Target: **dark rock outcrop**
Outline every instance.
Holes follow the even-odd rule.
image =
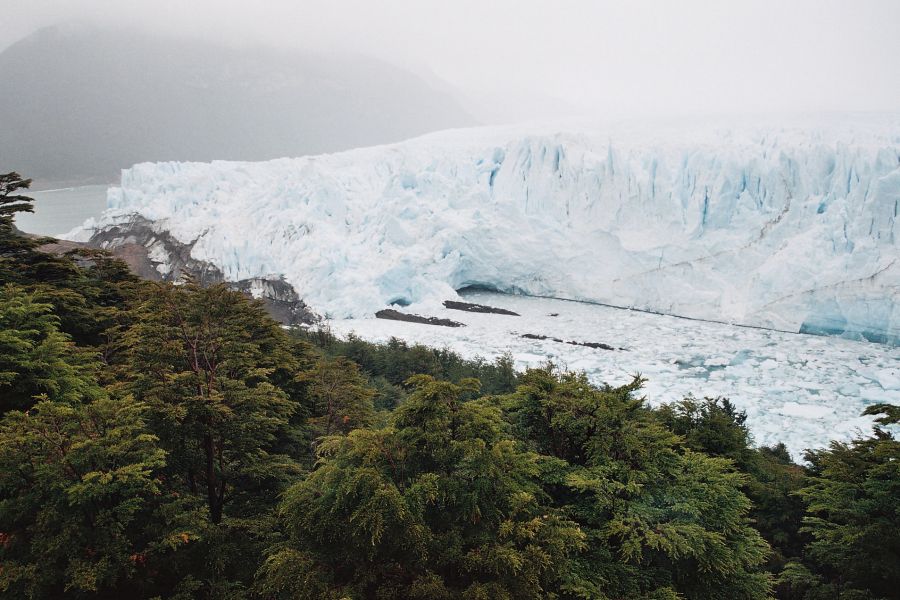
[[[433,317],[428,317],[412,314],[405,313],[392,309],[383,309],[375,313],[376,318],[423,324],[450,327],[462,327],[466,324],[448,319]]]
[[[294,288],[279,276],[252,278],[228,282],[221,270],[211,263],[193,258],[191,253],[194,243],[183,244],[166,231],[158,230],[151,221],[138,216],[130,220],[95,232],[86,244],[57,240],[42,247],[47,252],[62,253],[81,247],[102,248],[125,262],[134,273],[141,278],[156,281],[180,282],[189,277],[201,285],[227,284],[230,288],[262,300],[264,306],[271,317],[286,325],[313,324],[320,318],[311,311]]]
[[[506,309],[494,307],[486,305],[456,301],[452,301],[448,300],[443,302],[443,307],[453,310],[458,310],[468,312],[495,314],[513,316],[521,316],[517,313]]]
[[[594,349],[611,350],[617,349],[607,344],[598,342],[583,342],[568,340],[537,334],[526,333],[519,336],[526,339],[543,340],[547,340],[555,342],[592,348]]]

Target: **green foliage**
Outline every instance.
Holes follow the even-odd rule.
[[[313,368],[314,359],[308,346],[292,341],[257,303],[221,285],[204,288],[190,282],[183,285],[156,284],[139,287],[127,317],[120,319],[108,355],[114,376],[108,388],[118,396],[131,395],[147,406],[147,426],[159,439],[159,445],[166,453],[166,464],[160,469],[167,494],[190,506],[203,507],[177,559],[159,563],[153,589],[190,598],[246,598],[265,549],[275,541],[276,527],[272,517],[279,494],[292,479],[297,477],[310,452],[305,421],[315,410],[300,374]]]
[[[83,405],[43,401],[28,412],[9,412],[0,424],[0,589],[6,597],[48,598],[69,595],[75,597],[124,588],[155,555],[174,551],[181,534],[160,518],[165,500],[159,475],[165,459],[155,437],[146,431],[143,420],[144,407],[128,398],[114,400],[102,398]]]
[[[116,324],[116,318],[122,314],[120,310],[133,296],[138,281],[121,261],[111,258],[103,251],[84,248],[71,251],[62,256],[42,251],[42,245],[56,240],[24,235],[15,228],[15,216],[22,212],[33,212],[33,198],[15,193],[30,186],[30,180],[24,180],[15,173],[0,175],[0,284],[14,283],[33,293],[40,302],[52,305],[59,329],[73,338],[77,343],[97,346],[105,341],[104,335],[109,328]]]
[[[746,518],[751,505],[740,489],[747,479],[732,469],[729,461],[688,450],[635,393],[643,382],[639,378],[620,388],[590,386],[585,376],[543,369],[528,371],[517,394],[507,401],[515,427],[537,451],[549,455],[544,468],[544,484],[558,506],[567,510],[589,537],[588,551],[580,557],[573,585],[573,595],[602,598],[672,596],[679,594],[689,598],[767,598],[770,590],[769,577],[761,569],[768,547]]]
[[[74,346],[68,336],[58,331],[58,320],[49,304],[40,303],[18,286],[8,285],[0,287],[0,414],[12,409],[25,410],[31,407],[39,396],[62,402],[74,403],[99,397],[100,389],[93,377],[97,367],[89,353]]]
[[[756,449],[750,464],[737,466],[747,472],[750,478],[745,491],[754,504],[750,514],[757,529],[774,549],[769,561],[769,569],[776,573],[782,569],[787,561],[802,554],[804,544],[809,540],[800,527],[805,509],[803,501],[798,492],[807,483],[806,469],[792,462],[783,444]]]
[[[32,180],[23,178],[14,172],[0,174],[0,281],[20,281],[25,274],[22,269],[27,269],[30,259],[34,254],[38,243],[35,239],[21,235],[15,228],[15,215],[23,212],[32,213],[34,210],[32,205],[33,199],[16,192],[29,188]]]
[[[845,443],[832,443],[829,449],[808,452],[806,458],[811,464],[811,474],[808,484],[800,493],[807,506],[807,515],[804,519],[804,531],[813,538],[806,546],[802,562],[791,564],[782,575],[782,581],[788,585],[794,597],[809,600],[832,598],[844,600],[897,598],[900,593],[900,458],[900,443],[889,433],[876,426],[874,437]],[[880,423],[889,424],[895,422],[896,412],[892,406],[881,405],[870,410],[868,414],[886,413]]]
[[[463,400],[478,386],[472,379],[456,385],[421,375],[411,382],[416,391],[395,411],[390,428],[355,430],[345,437],[329,437],[320,445],[320,467],[287,491],[280,513],[288,530],[288,541],[269,556],[261,572],[264,589],[273,596],[300,598],[555,598],[571,554],[583,546],[584,537],[575,524],[541,502],[536,455],[518,450],[515,441],[504,435],[500,407],[485,400]]]
[[[32,198],[16,193],[21,190],[30,188],[31,180],[22,178],[18,173],[11,172],[4,174],[0,174],[0,231],[6,232],[14,226],[15,214],[22,212],[33,213]]]
[[[373,399],[375,392],[367,386],[367,382],[359,372],[356,364],[342,357],[331,359],[322,358],[309,370],[299,375],[297,379],[308,384],[307,392],[314,406],[315,416],[310,418],[314,435],[323,436],[345,434],[354,429],[372,424],[374,419]]]
[[[24,212],[33,212],[33,199],[17,192],[30,188],[31,180],[23,178],[14,172],[0,174],[0,283],[44,283],[62,280],[77,273],[77,269],[73,262],[44,253],[36,250],[46,239],[22,235],[15,227],[15,215]]]
[[[518,374],[509,355],[489,362],[395,340],[383,345],[332,337],[327,331],[287,332],[267,317],[259,304],[221,286],[150,284],[135,280],[124,264],[97,250],[79,249],[58,257],[40,250],[46,242],[15,230],[15,214],[32,210],[27,181],[13,173],[0,176],[0,596],[14,598],[224,598],[645,599],[765,599],[771,592],[771,572],[778,575],[777,597],[792,600],[876,600],[900,597],[900,446],[886,430],[900,422],[898,407],[879,403],[865,412],[878,416],[874,436],[808,453],[809,469],[793,464],[783,445],[754,449],[743,414],[725,399],[691,399],[653,410],[638,395],[642,380],[618,387],[591,385],[584,375],[541,369]]]
[[[747,463],[753,452],[750,442],[750,435],[746,425],[746,413],[737,410],[727,398],[704,398],[702,402],[690,397],[679,402],[662,406],[657,413],[665,425],[674,432],[682,436],[685,442],[690,448],[716,456],[728,457],[738,463]]]
[[[481,383],[481,392],[487,394],[500,394],[513,392],[518,382],[518,375],[515,370],[511,356],[504,354],[491,363],[483,359],[467,360],[447,349],[438,349],[416,344],[412,345],[392,337],[385,345],[367,342],[351,334],[346,340],[336,338],[326,330],[305,331],[299,330],[293,334],[311,342],[332,356],[343,356],[360,366],[362,370],[377,380],[381,380],[392,386],[402,386],[409,378],[422,374],[446,381],[457,382],[467,378],[477,378]]]
[[[778,573],[789,558],[800,556],[805,539],[799,530],[804,511],[803,502],[797,493],[805,483],[805,473],[802,467],[793,463],[783,445],[772,448],[754,448],[749,431],[746,426],[746,414],[737,410],[726,398],[709,398],[699,401],[693,398],[688,398],[683,401],[661,407],[657,413],[667,427],[684,438],[685,444],[693,450],[730,459],[740,471],[749,476],[743,490],[754,504],[749,514],[757,529],[774,550],[767,566]]]
[[[275,495],[288,476],[298,472],[295,460],[272,452],[279,435],[284,433],[297,406],[271,381],[280,369],[292,371],[297,362],[290,352],[290,343],[277,325],[266,316],[262,308],[222,285],[204,288],[191,283],[181,286],[156,285],[135,310],[135,324],[123,335],[126,355],[122,371],[126,390],[150,407],[149,419],[169,457],[166,471],[189,493],[205,496],[211,522],[219,524],[229,503],[235,507],[235,516],[254,512],[254,507],[246,503],[239,490],[248,486]]]
[[[60,320],[60,329],[72,337],[78,344],[102,347],[106,353],[113,329],[128,325],[128,307],[136,298],[141,285],[123,262],[108,255],[105,251],[84,248],[70,251],[54,260],[66,262],[71,265],[79,265],[75,271],[49,285],[43,284],[33,286],[35,295],[43,302],[51,304]]]
[[[900,406],[881,403],[872,405],[866,408],[863,414],[876,416],[875,422],[882,425],[895,425],[900,423]]]

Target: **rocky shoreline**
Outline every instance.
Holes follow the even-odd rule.
[[[227,281],[222,271],[210,263],[193,258],[191,252],[193,245],[180,242],[166,231],[157,229],[152,221],[136,216],[131,220],[94,232],[87,242],[56,240],[41,247],[44,251],[61,254],[72,250],[85,247],[105,250],[128,265],[129,269],[140,278],[155,281],[179,282],[189,278],[204,286],[224,283],[230,288],[262,301],[264,307],[271,317],[286,325],[308,325],[317,323],[322,319],[309,308],[295,289],[280,276],[257,277],[235,281]]]

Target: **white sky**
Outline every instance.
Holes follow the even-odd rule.
[[[0,0],[0,48],[44,25],[78,21],[122,27],[139,27],[241,44],[256,43],[354,51],[374,55],[421,72],[428,70],[470,94],[484,92],[486,97],[553,97],[607,116],[843,110],[900,110],[900,0],[656,0],[605,1],[571,0],[320,0]]]

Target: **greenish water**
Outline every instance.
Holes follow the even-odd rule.
[[[43,191],[26,191],[25,195],[34,198],[34,213],[19,214],[16,218],[16,226],[25,232],[50,236],[58,236],[69,231],[91,217],[98,217],[106,207],[107,184],[85,186]]]

